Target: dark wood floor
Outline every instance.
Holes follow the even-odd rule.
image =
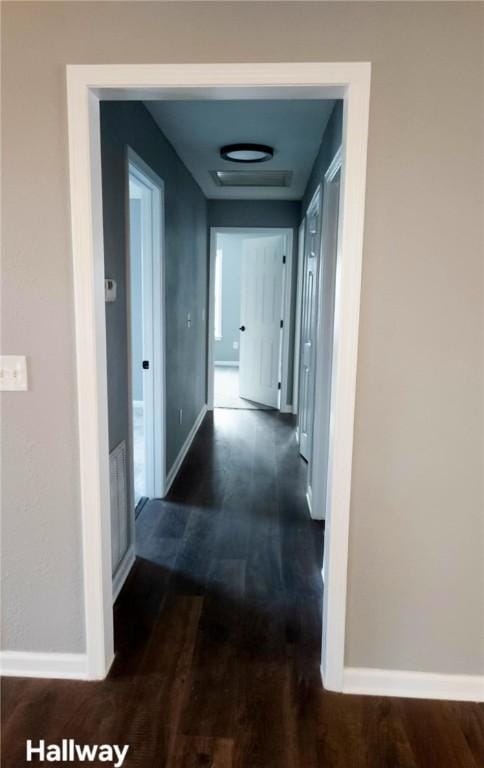
[[[108,680],[99,683],[6,679],[3,684],[3,765],[7,768],[29,765],[25,761],[25,739],[45,738],[49,743],[72,737],[82,743],[129,743],[131,747],[124,766],[173,768],[481,768],[484,764],[484,710],[477,705],[330,694],[322,690],[319,677],[322,588],[320,575],[323,539],[323,526],[309,520],[304,499],[305,464],[298,458],[291,419],[273,412],[227,411],[206,418],[167,501],[149,501],[137,520],[138,560],[115,606],[116,659]]]

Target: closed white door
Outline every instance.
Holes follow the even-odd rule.
[[[312,462],[310,468],[308,481],[312,489],[312,513],[318,519],[325,519],[329,453],[332,366],[333,352],[335,299],[338,235],[340,184],[340,170],[331,181],[326,180],[324,188],[322,227],[322,254],[319,283],[318,338],[318,350],[315,379],[318,395],[315,411],[315,422],[319,427],[313,441]]]
[[[317,327],[317,297],[320,255],[321,235],[321,188],[319,187],[312,200],[306,215],[306,228],[304,242],[303,290],[301,326],[299,393],[298,428],[300,454],[309,462],[311,457],[314,416],[315,356],[315,346]]]
[[[239,368],[239,396],[273,408],[279,408],[280,394],[279,390],[281,334],[284,240],[283,235],[249,238],[244,242],[242,250],[241,289],[240,359]]]

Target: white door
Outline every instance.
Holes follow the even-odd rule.
[[[282,235],[251,238],[245,240],[242,249],[241,287],[240,361],[239,366],[239,396],[270,407],[278,408],[280,400],[279,382],[280,378],[281,322],[283,315],[282,302],[284,239]]]
[[[318,432],[313,441],[312,461],[309,472],[309,484],[312,489],[312,515],[318,519],[325,519],[329,453],[332,366],[333,351],[335,298],[340,190],[340,170],[332,179],[325,181],[323,208],[322,241],[322,259],[319,283],[318,340],[317,344],[318,350],[316,365],[316,385],[319,396],[315,410],[315,421],[318,425]]]
[[[154,453],[155,449],[154,358],[154,306],[153,297],[154,283],[153,242],[154,224],[153,217],[155,204],[153,190],[136,168],[130,164],[129,175],[130,286],[131,375],[132,403],[132,433],[134,501],[135,507],[142,498],[155,496],[155,464]]]
[[[319,186],[306,213],[306,228],[304,242],[303,290],[301,328],[298,421],[299,449],[302,456],[309,462],[311,457],[314,414],[315,356],[315,348],[317,324],[317,304],[321,235],[321,190]]]

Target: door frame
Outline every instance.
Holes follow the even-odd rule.
[[[311,199],[304,212],[304,246],[303,257],[301,267],[301,290],[300,313],[299,338],[299,366],[298,387],[300,390],[301,380],[301,364],[302,360],[301,353],[302,347],[301,343],[302,321],[302,316],[304,308],[304,288],[306,264],[306,227],[308,223],[308,216],[310,212],[319,202],[320,212],[320,228],[322,229],[323,192],[321,183],[319,181],[314,190]],[[311,431],[310,452],[304,453],[300,452],[304,460],[308,462],[308,480],[310,475],[313,439],[315,426],[314,421],[314,416],[316,405],[316,383],[314,378],[314,389],[313,393],[314,397]],[[319,286],[319,278],[320,260],[317,264],[317,274],[315,280],[315,293],[316,307],[315,311],[316,323],[318,318]],[[296,432],[298,444],[301,450],[300,409],[300,392],[298,392],[298,408]],[[311,487],[308,481],[306,492],[306,500],[312,518],[312,510]],[[315,370],[317,349],[315,341],[313,356],[313,370]],[[320,234],[320,244],[322,240],[322,231]]]
[[[153,413],[146,416],[147,420],[151,417],[153,424],[153,443],[152,450],[153,472],[153,497],[164,497],[166,482],[166,451],[165,386],[166,377],[165,360],[165,278],[164,215],[165,199],[164,182],[151,168],[131,147],[127,145],[125,161],[126,195],[126,233],[127,266],[126,273],[128,340],[128,359],[129,435],[129,457],[131,473],[134,465],[133,424],[133,396],[131,332],[131,268],[129,189],[129,179],[132,167],[135,176],[153,192],[152,228],[152,289],[153,361]],[[131,486],[130,501],[133,512],[133,543],[134,541],[134,476]]]
[[[282,235],[286,238],[285,247],[285,253],[286,259],[283,265],[283,280],[282,284],[283,300],[282,304],[283,316],[283,326],[281,330],[281,342],[279,356],[279,367],[281,386],[279,401],[279,410],[283,413],[290,413],[293,405],[288,402],[289,358],[291,315],[293,232],[291,228],[257,227],[210,227],[209,297],[208,306],[207,378],[207,410],[214,410],[214,343],[213,332],[215,321],[215,263],[217,234]]]
[[[212,64],[114,64],[70,65],[66,66],[70,198],[75,324],[81,518],[87,679],[104,679],[114,659],[111,562],[106,349],[100,124],[100,99],[195,98],[217,99],[238,98],[342,98],[344,155],[341,192],[341,237],[335,318],[339,333],[333,354],[333,392],[331,413],[330,490],[328,497],[333,521],[326,545],[331,554],[324,593],[324,609],[327,621],[323,628],[322,678],[326,689],[343,691],[351,485],[366,177],[371,70],[370,62],[330,62],[220,63]]]
[[[317,306],[316,321],[316,336],[314,370],[315,392],[322,394],[323,390],[323,365],[320,353],[324,336],[324,330],[322,324],[322,317],[324,297],[324,282],[323,275],[328,233],[329,200],[328,195],[331,185],[338,174],[342,172],[343,154],[343,149],[341,145],[334,155],[325,173],[321,189],[322,202],[321,215],[321,238],[319,250],[320,258],[318,273]],[[328,528],[332,525],[332,521],[326,513],[328,506],[328,499],[323,490],[324,485],[319,477],[319,473],[314,473],[314,467],[321,466],[329,476],[328,460],[325,468],[323,460],[323,452],[322,431],[313,428],[312,442],[308,481],[307,496],[310,501],[311,517],[316,520],[325,520]],[[324,403],[322,397],[315,397],[314,408],[314,425],[322,423],[321,413],[324,408]],[[340,217],[338,211],[338,239],[336,249],[336,271],[338,267],[339,252]],[[324,582],[329,554],[325,549],[323,563],[323,580]],[[333,335],[334,333],[334,312],[333,314]]]
[[[297,416],[299,405],[299,388],[300,366],[300,355],[302,300],[303,274],[305,237],[306,216],[304,212],[298,231],[297,265],[295,319],[293,371],[292,413]],[[299,430],[296,426],[296,435],[298,441],[299,439]]]

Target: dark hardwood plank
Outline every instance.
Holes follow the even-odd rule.
[[[471,703],[417,701],[333,694],[322,689],[320,677],[322,589],[323,524],[310,521],[305,500],[306,465],[298,456],[292,417],[269,411],[227,411],[207,415],[166,500],[153,499],[144,506],[136,522],[138,559],[114,607],[116,657],[109,678],[99,682],[5,679],[2,685],[2,767],[25,768],[25,740],[43,738],[54,743],[70,737],[81,743],[130,743],[125,768],[452,768],[480,768],[484,763],[484,709]]]
[[[232,768],[232,764],[233,741],[230,739],[216,739],[208,737],[200,737],[178,736],[176,740],[175,749],[173,757],[169,764],[168,768]]]

